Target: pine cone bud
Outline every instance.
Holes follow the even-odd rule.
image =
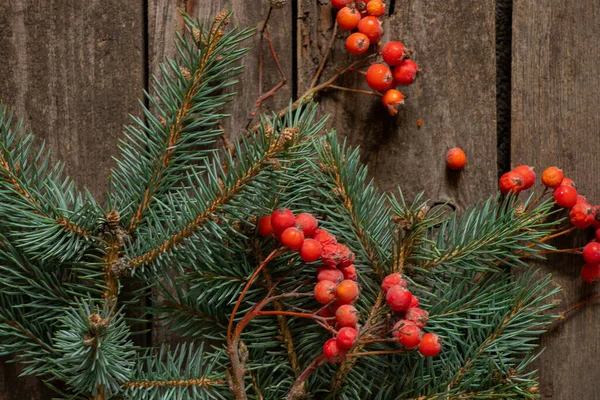
[[[191,78],[191,74],[188,68],[184,67],[180,67],[180,70],[185,80],[190,80]]]
[[[106,214],[106,218],[107,224],[109,228],[111,231],[115,231],[118,229],[120,222],[120,214],[115,210],[113,210]]]
[[[100,334],[107,329],[109,324],[109,320],[105,318],[102,318],[99,314],[96,313],[88,315],[88,319],[90,323],[89,330],[89,334],[94,335]]]
[[[111,265],[110,270],[112,275],[116,277],[126,277],[130,276],[131,271],[128,267],[126,262],[125,261],[122,257],[118,259]]]
[[[424,206],[418,211],[417,215],[417,219],[419,222],[424,220],[426,216],[430,209],[430,207],[426,206]]]
[[[167,123],[166,119],[162,116],[158,116],[158,118],[157,118],[163,127],[166,127]]]
[[[251,224],[253,225],[257,225],[256,224],[258,220],[257,216],[253,215],[249,217],[248,217],[247,221]]]
[[[284,146],[288,144],[290,142],[298,135],[299,131],[299,129],[295,127],[292,128],[290,127],[284,129],[281,133],[280,140],[280,144],[284,145]]]
[[[197,28],[193,28],[192,30],[192,34],[194,39],[197,44],[201,42],[201,30]]]

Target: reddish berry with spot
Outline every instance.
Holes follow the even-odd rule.
[[[407,288],[407,284],[405,280],[400,273],[394,273],[387,276],[382,280],[382,284],[381,286],[383,291],[387,293],[389,289],[393,286],[399,285],[400,286],[404,288]]]
[[[386,10],[385,5],[381,0],[371,0],[367,3],[366,7],[366,11],[369,16],[380,17],[381,17],[385,14]]]
[[[417,74],[418,70],[418,65],[414,61],[407,59],[402,62],[401,64],[394,68],[393,77],[396,83],[400,85],[409,85],[413,84],[416,79]]]
[[[348,304],[344,304],[339,306],[335,312],[335,316],[337,321],[340,326],[345,327],[355,327],[359,320],[359,314],[357,309],[352,305]]]
[[[582,204],[587,205],[591,207],[591,206],[588,201],[586,197],[582,195],[578,195],[577,197],[576,204]]]
[[[328,304],[334,300],[336,296],[336,292],[337,284],[331,281],[324,280],[317,283],[314,288],[314,295],[316,300],[321,304]]]
[[[560,185],[563,180],[564,176],[563,172],[559,168],[552,166],[543,171],[541,179],[544,185],[549,188],[556,188]]]
[[[284,230],[281,236],[281,241],[282,245],[294,250],[298,250],[302,247],[304,240],[304,236],[303,232],[299,229],[295,227],[291,227]]]
[[[383,30],[380,21],[376,17],[372,16],[369,16],[362,18],[358,24],[358,31],[366,35],[369,39],[371,44],[375,44],[379,39],[383,33]]]
[[[467,160],[466,155],[462,149],[458,148],[451,148],[446,154],[446,163],[448,168],[452,170],[459,170],[465,167]]]
[[[337,340],[333,338],[326,341],[323,348],[323,353],[327,359],[331,362],[338,363],[343,361],[346,355],[346,351],[339,346]]]
[[[331,267],[337,267],[340,263],[342,258],[342,254],[340,253],[340,249],[337,244],[329,244],[322,247],[321,258],[324,264]]]
[[[408,310],[412,301],[412,294],[406,289],[399,285],[390,287],[386,294],[386,302],[390,308],[394,311],[404,311]]]
[[[499,183],[501,193],[505,195],[511,192],[516,193],[521,192],[524,188],[524,178],[519,174],[513,171],[509,171],[501,176]]]
[[[339,270],[343,273],[344,279],[356,281],[358,277],[357,274],[356,269],[354,265],[350,265],[350,266],[342,268]]]
[[[317,229],[312,236],[312,238],[320,242],[323,247],[327,245],[333,244],[337,244],[337,241],[335,237],[331,234],[325,230],[321,229]]]
[[[409,308],[415,308],[419,307],[420,303],[418,298],[416,296],[412,295],[412,298],[411,303]]]
[[[589,227],[593,224],[594,220],[594,216],[592,207],[590,205],[583,203],[575,204],[572,208],[569,215],[572,225],[578,228],[583,229]]]
[[[399,320],[394,326],[392,332],[393,336],[398,339],[399,343],[403,345],[407,349],[412,349],[417,347],[421,341],[423,334],[421,330],[414,322],[406,320]]]
[[[341,258],[340,257],[339,267],[341,268],[345,268],[351,265],[352,265],[355,260],[355,254],[349,249],[345,246],[341,244],[337,244],[339,253]]]
[[[339,347],[343,349],[348,349],[352,348],[356,344],[358,337],[358,331],[351,327],[343,327],[337,332],[336,339]]]
[[[354,7],[350,6],[346,6],[338,11],[336,18],[338,25],[340,29],[350,31],[355,29],[358,25],[361,18],[360,12]]]
[[[265,237],[273,233],[273,228],[271,224],[271,216],[264,216],[259,219],[258,224],[258,232],[261,236]]]
[[[301,213],[296,216],[295,221],[295,226],[301,229],[306,237],[310,237],[314,235],[318,227],[318,222],[314,216],[308,213]]]
[[[303,240],[300,250],[300,255],[301,259],[305,262],[313,262],[319,260],[321,256],[322,248],[321,244],[316,240],[309,238]]]
[[[398,114],[398,111],[401,106],[404,105],[404,97],[401,92],[395,89],[390,89],[385,92],[382,98],[382,102],[388,112],[390,116],[394,116]]]
[[[521,165],[516,167],[513,169],[514,172],[520,174],[523,178],[523,189],[528,189],[532,187],[535,183],[536,179],[536,175],[532,168],[529,166],[525,165]]]
[[[570,180],[572,179],[564,177],[560,185],[570,186],[571,187],[576,188],[576,186],[573,180]]]
[[[355,281],[349,280],[343,280],[337,287],[336,294],[338,301],[347,304],[353,303],[357,299],[359,295],[359,289],[358,285]]]
[[[554,200],[557,205],[564,208],[569,208],[573,207],[576,203],[578,194],[576,189],[574,187],[566,185],[560,185],[555,189],[554,194]]]
[[[426,324],[429,318],[429,314],[427,311],[420,308],[409,308],[406,313],[404,318],[415,323],[419,328],[423,328]]]
[[[320,267],[317,271],[317,280],[320,281],[326,280],[331,282],[338,283],[344,280],[344,276],[342,272],[338,269],[333,267]]]
[[[382,49],[381,52],[384,61],[390,66],[397,66],[401,64],[404,60],[406,56],[406,49],[403,43],[396,41],[392,41],[385,44]]]
[[[361,55],[367,52],[370,45],[370,41],[368,37],[362,33],[358,32],[354,32],[348,37],[346,41],[346,48],[349,53],[355,55]]]
[[[587,264],[600,264],[600,242],[592,241],[586,245],[583,249],[583,258]]]
[[[288,209],[281,208],[274,211],[271,216],[271,225],[274,231],[282,232],[286,229],[295,225],[295,217],[292,211]]]
[[[424,356],[429,357],[437,356],[441,352],[442,344],[441,339],[436,334],[430,333],[425,333],[422,338],[418,348],[420,353]]]
[[[380,91],[385,91],[392,88],[394,84],[394,80],[392,76],[391,70],[386,65],[382,64],[373,64],[368,68],[366,75],[366,79],[367,83],[372,89]]]

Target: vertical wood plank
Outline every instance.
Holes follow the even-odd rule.
[[[536,166],[539,172],[551,165],[560,166],[576,183],[579,191],[594,204],[600,203],[600,192],[596,173],[600,165],[595,144],[599,137],[600,115],[597,108],[597,99],[600,93],[600,52],[595,44],[600,36],[600,4],[593,0],[572,1],[566,0],[547,0],[539,1],[515,0],[513,19],[512,116],[512,159],[514,164],[525,163]],[[600,367],[600,339],[597,333],[599,318],[597,303],[592,303],[569,316],[568,320],[553,327],[549,334],[545,335],[542,344],[546,349],[535,366],[539,370],[541,378],[540,393],[543,398],[562,399],[600,399],[595,371]],[[584,260],[579,256],[555,256],[542,265],[543,272],[554,274],[554,281],[564,289],[557,299],[561,301],[559,312],[597,293],[597,288],[586,284],[578,275]],[[566,248],[584,245],[587,239],[580,233],[554,244]]]
[[[116,0],[64,1],[58,0],[0,1],[0,100],[23,118],[38,138],[45,140],[52,151],[54,161],[61,160],[66,163],[66,171],[81,187],[85,186],[101,201],[107,188],[107,180],[124,124],[129,123],[128,113],[139,114],[136,100],[141,94],[145,83],[144,70],[144,17],[143,0],[120,1]],[[32,378],[16,378],[20,371],[13,363],[0,366],[0,400],[35,399],[49,399],[53,395],[39,380]]]
[[[347,92],[326,92],[321,97],[322,110],[333,115],[329,125],[355,145],[360,145],[362,156],[379,187],[385,190],[395,190],[399,184],[409,199],[417,193],[424,190],[428,197],[437,202],[451,201],[459,208],[491,195],[496,187],[496,146],[495,103],[495,2],[491,0],[460,0],[440,1],[407,0],[395,2],[394,13],[385,23],[383,41],[399,40],[414,51],[413,57],[423,71],[411,87],[400,88],[407,98],[405,106],[396,117],[389,117],[378,98]],[[331,34],[334,14],[327,1],[299,0],[298,23],[298,42],[299,94],[308,88]],[[445,166],[445,152],[455,146],[463,148],[468,156],[467,168],[461,173],[449,173]],[[323,77],[330,77],[346,54],[344,43],[347,33],[343,32],[333,49],[332,60]],[[353,88],[368,89],[363,76],[358,73],[340,78],[338,85]],[[424,120],[421,128],[416,127],[419,119]]]
[[[231,26],[239,25],[240,28],[253,27],[260,31],[269,8],[269,2],[265,0],[228,0],[220,1],[198,0],[149,0],[148,7],[149,66],[151,74],[160,75],[159,65],[167,57],[176,58],[174,42],[176,31],[181,32],[184,25],[179,10],[184,10],[206,24],[210,24],[215,16],[224,9],[233,11]],[[232,89],[237,93],[234,102],[226,107],[225,112],[232,115],[223,124],[228,138],[235,138],[242,132],[248,121],[248,116],[254,108],[258,93],[258,73],[259,37],[258,32],[252,40],[244,44],[252,49],[244,58],[242,62],[245,68],[239,79],[240,83]],[[261,108],[262,112],[277,111],[286,106],[292,97],[292,66],[293,62],[292,31],[292,1],[281,9],[274,9],[269,26],[275,49],[288,83],[279,91],[275,97],[265,102]],[[264,55],[263,94],[280,82],[280,76],[271,57],[266,41],[263,45]],[[158,324],[153,327],[152,340],[155,344],[178,340],[166,329]]]

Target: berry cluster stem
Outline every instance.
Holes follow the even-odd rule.
[[[305,392],[306,381],[310,375],[316,371],[319,367],[325,364],[327,360],[323,354],[321,354],[314,359],[308,366],[304,371],[296,380],[292,386],[288,395],[287,400],[295,400],[299,399],[302,393]]]

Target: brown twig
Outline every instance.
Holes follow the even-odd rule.
[[[345,91],[362,94],[379,97],[383,96],[381,94],[373,91],[369,91],[365,90],[343,87],[335,85],[329,85],[328,88],[332,89],[336,89],[341,91]]]
[[[561,313],[560,314],[559,320],[565,319],[568,314],[589,303],[596,300],[600,299],[600,294],[591,297],[585,300],[580,302]]]
[[[310,88],[314,88],[317,84],[326,64],[332,49],[337,33],[338,26],[337,21],[334,24],[333,31],[326,49],[325,53],[322,58],[318,68],[315,74],[311,83]]]
[[[316,371],[320,366],[324,365],[327,361],[324,355],[321,354],[314,359],[304,371],[296,380],[292,386],[288,395],[287,400],[296,400],[300,398],[301,394],[306,391],[306,381],[310,375]]]
[[[410,350],[402,349],[397,349],[395,350],[371,351],[367,352],[359,352],[357,353],[355,352],[347,354],[346,358],[347,357],[355,357],[366,356],[381,355],[394,354],[405,353],[409,351]]]

